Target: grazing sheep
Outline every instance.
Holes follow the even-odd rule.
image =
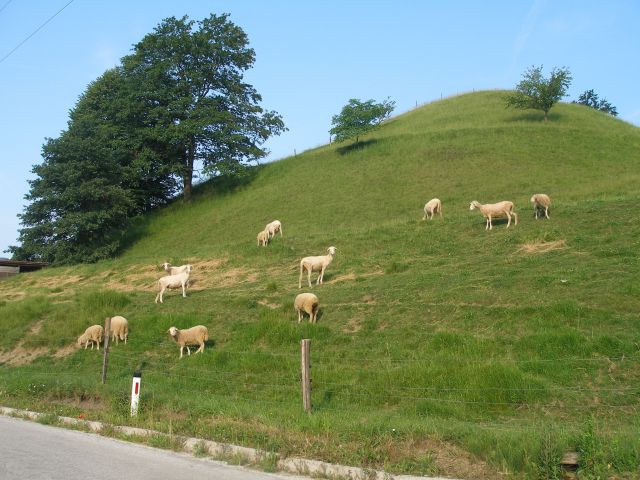
[[[485,216],[487,220],[485,229],[492,229],[492,218],[502,217],[506,216],[508,219],[507,228],[509,228],[511,221],[511,216],[513,215],[515,219],[515,225],[518,225],[518,217],[515,211],[513,202],[509,201],[504,201],[493,204],[481,204],[475,200],[470,203],[470,210],[479,209],[484,217]]]
[[[310,318],[310,323],[316,323],[317,319],[317,315],[319,304],[318,298],[315,294],[309,293],[301,293],[295,297],[294,304],[294,308],[298,315],[298,323],[300,323],[304,313],[308,314]]]
[[[533,204],[534,214],[536,219],[538,219],[538,213],[544,211],[544,215],[548,220],[550,218],[548,213],[549,207],[551,203],[551,200],[549,196],[545,194],[534,194],[530,200]]]
[[[175,275],[186,272],[188,268],[190,271],[192,267],[193,266],[187,264],[177,267],[173,266],[172,267],[170,263],[166,262],[162,264],[162,266],[165,271],[171,275]]]
[[[128,335],[128,323],[127,319],[121,316],[115,316],[110,318],[110,326],[111,340],[115,340],[118,345],[120,340],[124,340],[125,344],[127,343]]]
[[[337,250],[333,245],[328,248],[328,255],[304,257],[300,262],[299,288],[301,288],[301,284],[303,272],[306,268],[307,271],[309,288],[311,288],[311,283],[310,279],[312,271],[319,271],[320,273],[316,281],[316,285],[323,283],[323,279],[324,273],[327,267],[333,260],[333,256]]]
[[[442,206],[441,201],[437,198],[433,198],[425,204],[424,209],[424,215],[423,220],[426,220],[428,216],[431,221],[435,214],[439,213],[440,217],[443,218],[442,210]]]
[[[86,329],[84,333],[77,339],[77,345],[82,348],[83,344],[86,350],[88,345],[90,342],[93,351],[94,343],[97,345],[97,349],[100,350],[100,344],[103,339],[103,327],[100,325],[92,325]]]
[[[180,358],[183,358],[183,348],[186,347],[189,355],[190,355],[189,345],[199,344],[199,348],[195,353],[204,352],[205,342],[209,339],[207,326],[198,325],[187,329],[183,329],[181,330],[173,326],[169,328],[168,332],[172,338],[180,347]]]
[[[165,276],[159,279],[158,284],[160,290],[155,299],[155,303],[158,303],[158,299],[163,304],[163,295],[164,291],[168,288],[175,288],[182,287],[182,293],[183,297],[186,297],[186,288],[189,282],[189,277],[191,270],[191,265],[187,265],[187,268],[185,272],[175,275],[171,275]]]
[[[267,246],[270,236],[269,237],[269,232],[266,230],[262,230],[264,231],[259,232],[257,236],[258,246]]]
[[[280,232],[282,238],[283,235],[281,222],[278,220],[274,220],[265,226],[265,231],[267,231],[269,235],[269,239],[270,238],[274,237],[276,233]]]

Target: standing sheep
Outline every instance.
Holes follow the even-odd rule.
[[[310,279],[312,271],[319,271],[320,273],[316,281],[316,285],[323,283],[323,279],[324,273],[327,267],[333,261],[333,256],[336,252],[336,247],[331,246],[327,248],[329,255],[304,257],[300,262],[299,288],[301,288],[301,283],[304,269],[307,271],[309,288],[312,288]]]
[[[280,232],[281,237],[283,236],[282,227],[282,223],[278,220],[274,220],[266,225],[264,230],[268,232],[270,238],[274,237],[276,233]]]
[[[164,291],[168,288],[175,288],[182,287],[182,293],[184,298],[186,298],[186,287],[188,286],[190,271],[191,273],[191,265],[187,265],[188,269],[184,272],[176,275],[171,275],[160,278],[158,282],[159,292],[155,299],[155,303],[158,303],[158,299],[163,304],[163,295]]]
[[[550,218],[548,212],[551,202],[551,200],[549,196],[545,194],[534,194],[530,200],[533,204],[534,214],[536,219],[538,219],[538,213],[544,211],[544,215],[548,220]]]
[[[93,351],[94,343],[97,345],[97,349],[100,350],[100,344],[103,339],[103,327],[100,325],[92,325],[86,329],[84,333],[77,339],[77,345],[81,348],[84,344],[84,349],[87,349],[88,344],[91,343],[91,348]]]
[[[209,339],[207,326],[199,325],[187,329],[183,329],[181,330],[173,326],[169,328],[168,332],[172,338],[180,347],[180,358],[183,358],[183,348],[186,347],[189,355],[190,355],[189,345],[199,344],[199,348],[195,353],[204,352],[205,342]]]
[[[479,209],[483,216],[485,216],[487,220],[485,229],[492,230],[492,218],[504,217],[505,215],[508,219],[507,228],[509,228],[511,221],[511,216],[513,215],[515,219],[515,225],[518,225],[518,217],[515,211],[513,202],[509,201],[504,201],[493,204],[481,204],[475,200],[470,203],[470,210]]]
[[[424,209],[424,215],[423,220],[426,220],[429,216],[429,220],[432,220],[435,214],[439,213],[440,217],[443,218],[442,209],[442,205],[441,201],[437,198],[433,198],[425,204]]]
[[[311,293],[301,293],[295,297],[294,304],[294,308],[298,316],[298,323],[300,323],[304,313],[308,314],[310,318],[310,323],[316,323],[319,304],[318,298],[315,294]]]
[[[257,236],[258,246],[267,246],[267,245],[269,241],[269,234],[267,230],[262,230],[264,231],[259,232]]]
[[[111,340],[115,340],[118,345],[120,340],[124,340],[126,345],[128,337],[129,330],[128,323],[127,319],[121,316],[115,316],[110,318],[110,326]]]

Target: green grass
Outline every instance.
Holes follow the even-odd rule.
[[[489,466],[476,477],[559,478],[558,459],[569,449],[583,453],[582,478],[639,477],[640,294],[638,201],[640,197],[640,129],[579,105],[559,104],[545,124],[539,114],[504,109],[499,90],[464,95],[437,102],[392,119],[359,146],[329,145],[255,169],[239,183],[222,179],[198,187],[193,203],[178,202],[138,221],[129,233],[128,246],[119,258],[93,265],[53,268],[0,283],[0,349],[5,356],[14,346],[50,348],[31,364],[0,366],[0,403],[135,425],[262,448],[270,451],[398,472],[471,476],[445,457],[452,448],[468,467],[483,459]],[[59,359],[53,354],[106,315],[123,315],[130,320],[130,342],[112,349],[107,385],[100,385],[101,353],[81,350]],[[318,325],[298,324],[292,307],[298,280],[297,263],[302,256],[323,254],[330,244],[339,249],[322,286],[312,289],[321,299]],[[154,304],[153,280],[161,276],[160,263],[194,263],[193,286],[187,299],[172,291],[162,305]],[[171,326],[186,327],[207,324],[211,338],[204,354],[178,360],[178,349],[165,332]],[[521,218],[518,227],[508,229],[499,220],[488,233],[480,213],[468,211],[470,200],[485,202],[512,199]],[[299,382],[299,340],[312,338],[313,415],[302,413]],[[143,373],[140,417],[128,418],[131,374],[140,367]],[[256,248],[255,234],[275,217],[283,222],[284,237],[277,236],[267,248]],[[529,198],[540,191],[552,195],[551,220],[534,220]],[[443,200],[445,220],[422,221],[422,205],[433,196]],[[545,242],[557,248],[535,252]]]

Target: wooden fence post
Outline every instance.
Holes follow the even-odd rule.
[[[110,324],[111,318],[106,316],[105,321],[104,332],[103,355],[102,378],[102,384],[106,384],[106,377],[108,364],[108,360],[110,333]]]
[[[303,407],[306,412],[311,412],[311,390],[310,386],[311,382],[310,375],[310,347],[311,339],[303,339],[301,342],[301,375],[302,391]]]

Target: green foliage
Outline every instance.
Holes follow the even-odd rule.
[[[507,107],[511,106],[520,109],[534,109],[543,111],[545,122],[548,118],[548,112],[555,104],[565,96],[572,79],[571,74],[567,68],[554,68],[551,72],[549,78],[545,78],[542,73],[542,66],[537,67],[532,66],[523,74],[523,78],[516,87],[515,93],[509,94],[506,98],[506,103]]]
[[[600,99],[597,93],[592,89],[591,89],[584,92],[579,96],[578,100],[573,102],[579,104],[584,105],[597,110],[602,111],[616,117],[618,114],[616,107],[609,102],[605,99]]]
[[[205,176],[234,173],[247,163],[265,156],[267,152],[261,146],[270,136],[279,134],[286,129],[281,118],[275,111],[264,111],[259,105],[261,98],[255,88],[243,81],[243,74],[254,65],[255,53],[248,45],[248,38],[242,29],[231,22],[226,14],[219,16],[213,14],[199,22],[190,21],[186,15],[179,19],[172,17],[166,19],[136,45],[132,54],[123,58],[123,73],[136,89],[136,100],[147,106],[145,113],[151,124],[147,134],[154,140],[172,151],[173,155],[169,166],[171,172],[182,180],[185,199],[190,200],[194,161],[202,161]]]
[[[185,199],[190,199],[195,161],[202,161],[205,175],[242,175],[247,164],[267,155],[262,145],[268,138],[285,130],[283,121],[276,112],[263,110],[259,105],[261,97],[253,87],[243,81],[243,73],[253,65],[255,55],[244,32],[228,20],[228,15],[212,15],[196,24],[186,17],[166,19],[134,47],[134,53],[123,58],[121,66],[108,71],[90,85],[71,112],[68,129],[58,139],[49,139],[43,147],[43,163],[32,168],[37,179],[30,181],[29,204],[21,215],[20,246],[9,247],[14,258],[59,263],[93,262],[113,256],[121,247],[130,219],[168,201],[176,192],[177,181],[182,182]]]
[[[373,99],[363,102],[357,99],[350,99],[347,105],[344,106],[339,114],[332,117],[332,127],[329,132],[334,136],[336,142],[340,142],[349,139],[355,138],[355,142],[358,143],[359,137],[373,130],[379,126],[383,120],[389,117],[395,107],[395,102],[388,99],[380,103],[376,103]]]

